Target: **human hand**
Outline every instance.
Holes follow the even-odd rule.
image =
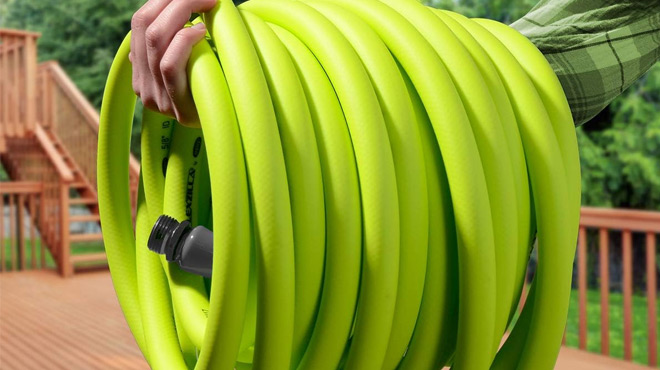
[[[149,0],[132,16],[131,51],[129,55],[133,70],[132,85],[134,91],[141,99],[145,107],[176,118],[183,125],[196,125],[199,120],[189,87],[186,68],[193,46],[205,36],[207,30],[202,22],[188,28],[183,28],[188,21],[192,13],[208,11],[215,6],[217,0]]]

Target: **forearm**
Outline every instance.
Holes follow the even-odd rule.
[[[544,54],[556,73],[565,91],[576,126],[586,122],[607,106],[610,102],[654,65],[660,56],[660,1],[634,0],[620,1],[606,0],[543,0],[526,15],[511,25],[529,38]]]

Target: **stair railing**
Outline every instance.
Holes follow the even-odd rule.
[[[47,245],[56,262],[62,275],[67,276],[73,272],[73,263],[93,260],[71,255],[71,243],[75,241],[84,242],[98,239],[99,234],[84,235],[71,233],[70,222],[98,222],[98,211],[96,187],[96,153],[99,115],[62,69],[57,62],[46,62],[38,65],[36,42],[40,34],[33,32],[0,28],[0,160],[13,181],[41,182],[42,192],[40,217],[35,218],[42,237],[42,243]],[[136,204],[139,173],[139,162],[131,156],[129,170],[132,204]],[[84,205],[92,215],[70,215],[71,208],[77,204]]]
[[[71,157],[83,176],[84,180],[89,182],[90,190],[96,191],[96,161],[99,114],[70,79],[57,62],[50,61],[40,64],[39,69],[43,97],[40,101],[46,124],[55,134],[65,150]],[[130,179],[132,186],[132,201],[135,205],[137,193],[137,185],[139,174],[139,162],[131,155],[130,162]]]
[[[42,268],[46,267],[46,259],[45,246],[37,230],[43,207],[43,187],[41,182],[27,182],[0,182],[0,208],[3,212],[0,216],[0,271],[10,271]]]

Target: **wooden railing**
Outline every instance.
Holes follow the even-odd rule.
[[[38,183],[41,187],[41,193],[39,197],[39,213],[29,213],[33,223],[38,227],[41,245],[48,247],[62,274],[66,275],[71,269],[68,239],[69,229],[68,219],[69,215],[69,188],[75,177],[63,161],[57,160],[56,151],[52,144],[47,138],[42,129],[37,128],[35,138],[12,139],[7,141],[8,148],[3,158],[3,164],[11,179],[18,182],[2,182],[0,185],[3,189],[20,188],[21,184]]]
[[[73,83],[56,61],[51,61],[40,64],[39,69],[40,82],[43,86],[44,95],[38,100],[43,104],[44,124],[53,131],[67,153],[71,157],[86,181],[88,181],[92,189],[96,189],[97,184],[96,177],[96,160],[99,123],[99,114]],[[129,164],[131,187],[134,191],[132,195],[135,201],[139,172],[139,162],[131,155]]]
[[[102,238],[97,225],[99,221],[97,196],[96,161],[99,115],[66,74],[57,62],[51,61],[38,64],[36,44],[39,34],[27,31],[0,29],[0,160],[13,181],[32,181],[41,183],[42,191],[43,217],[34,221],[42,235],[42,241],[51,252],[62,275],[67,276],[73,273],[75,265],[88,265],[105,262],[105,254],[100,252],[71,254],[72,243],[77,251],[97,249]],[[131,156],[129,167],[129,182],[132,205],[137,203],[137,187],[139,175],[139,162]]]
[[[55,133],[93,188],[96,189],[96,162],[99,116],[97,112],[68,77],[56,61],[41,63],[40,68],[43,83],[51,88],[52,98],[44,100],[52,100],[53,108],[48,125]],[[137,184],[139,169],[139,163],[131,156],[130,170],[131,169],[131,181]]]
[[[33,269],[46,267],[46,257],[45,246],[37,230],[39,222],[44,219],[46,209],[43,194],[43,187],[41,182],[1,182],[0,187],[0,208],[4,214],[0,218],[0,270],[4,271],[13,270],[25,270],[29,268]],[[29,250],[25,245],[29,240]],[[28,250],[30,251],[28,264]],[[5,220],[7,214],[7,225]],[[4,234],[7,229],[7,235]]]
[[[577,270],[579,309],[578,327],[579,349],[587,350],[587,303],[588,277],[587,260],[588,230],[596,230],[598,237],[598,273],[600,285],[600,327],[601,353],[609,356],[610,338],[609,297],[611,284],[610,275],[610,236],[612,232],[621,232],[621,254],[622,268],[621,289],[623,296],[623,337],[624,359],[633,360],[633,310],[632,306],[633,290],[633,234],[640,234],[644,236],[645,254],[648,340],[648,365],[657,367],[657,339],[656,276],[657,272],[656,259],[657,234],[660,233],[660,212],[650,212],[644,211],[582,207],[577,253]]]
[[[0,153],[6,149],[6,137],[22,137],[28,132],[32,131],[36,124],[36,90],[37,56],[36,42],[39,35],[38,33],[16,30],[0,29]]]

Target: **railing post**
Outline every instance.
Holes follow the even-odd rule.
[[[14,195],[10,193],[9,198],[9,208],[10,216],[9,214],[10,234],[10,245],[11,263],[11,267],[12,271],[16,271],[16,260],[15,243],[16,233],[15,206]]]
[[[36,126],[36,86],[37,57],[36,38],[30,34],[24,37],[25,42],[24,46],[25,80],[24,79],[25,87],[25,97],[25,127],[31,134]]]
[[[21,42],[19,37],[14,37],[13,42],[15,47],[13,51],[13,66],[14,74],[13,78],[14,90],[12,95],[14,99],[11,103],[10,107],[13,111],[12,117],[14,129],[14,135],[21,136],[23,135],[23,125],[21,124],[20,105],[21,96],[20,91],[20,82],[19,78],[21,75],[21,67],[19,51]]]
[[[13,136],[14,132],[14,124],[12,121],[11,123],[13,108],[11,104],[10,97],[14,90],[14,77],[11,70],[13,61],[11,57],[12,51],[11,53],[13,37],[3,37],[4,53],[3,74],[1,78],[4,86],[3,103],[4,110],[0,114],[3,114],[3,123],[5,135]]]
[[[60,229],[60,248],[58,257],[59,261],[60,274],[64,277],[67,277],[73,274],[73,268],[71,264],[69,229],[69,183],[61,180],[59,185],[60,195],[60,215],[59,219]]]
[[[601,319],[601,353],[605,355],[609,355],[609,234],[608,229],[600,228],[599,231],[599,254],[600,276],[600,297]]]
[[[5,78],[5,70],[8,68],[6,64],[6,42],[2,42],[4,43],[0,43],[0,154],[6,150],[5,130],[5,126],[8,124],[5,120],[6,111],[8,109],[5,102],[5,98],[6,92],[8,88],[8,82]],[[0,239],[0,245],[4,245],[4,240]],[[2,268],[4,271],[4,264]]]
[[[41,109],[42,113],[42,126],[45,128],[51,128],[52,124],[53,117],[52,106],[53,106],[52,99],[53,99],[51,77],[49,72],[47,68],[41,68],[41,73],[42,77],[41,81],[42,89]]]

